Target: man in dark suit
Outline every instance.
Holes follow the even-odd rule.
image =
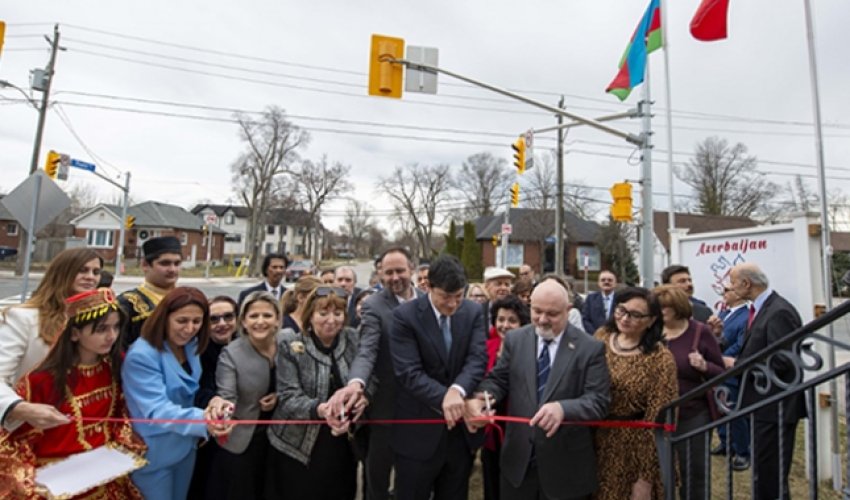
[[[263,282],[241,291],[238,297],[238,303],[240,308],[243,301],[250,293],[257,291],[267,291],[280,300],[285,290],[282,284],[286,269],[289,263],[287,257],[279,253],[270,253],[265,256],[261,268],[262,274],[265,278]]]
[[[401,500],[462,500],[467,498],[469,477],[476,448],[481,444],[483,436],[471,435],[464,424],[458,425],[464,413],[465,397],[473,392],[483,378],[487,363],[485,326],[480,305],[463,298],[466,281],[464,269],[456,257],[444,254],[431,264],[429,273],[430,291],[427,295],[399,306],[394,312],[394,324],[390,338],[390,349],[398,389],[395,398],[395,418],[400,419],[426,419],[443,418],[447,425],[398,425],[393,428],[391,444],[396,458],[396,499]]]
[[[591,335],[595,333],[598,328],[605,324],[610,316],[612,306],[614,298],[614,293],[617,283],[617,278],[615,274],[608,270],[604,270],[599,273],[598,280],[599,291],[588,294],[585,300],[581,311],[583,324],[585,332]]]
[[[371,377],[378,377],[378,387],[367,410],[370,419],[394,419],[395,411],[394,405],[396,386],[390,354],[389,340],[394,322],[393,311],[402,303],[413,300],[422,294],[415,291],[411,281],[414,266],[411,254],[404,247],[393,247],[386,250],[380,258],[385,286],[381,291],[363,301],[358,353],[350,367],[348,384],[336,392],[329,400],[330,407],[329,424],[337,426],[336,416],[348,412],[358,401]],[[389,481],[394,458],[390,443],[391,425],[370,425],[368,448],[365,464],[367,495],[368,500],[387,500],[389,496]]]
[[[512,416],[531,417],[530,424],[508,423],[501,456],[501,479],[500,498],[504,500],[587,498],[598,488],[595,455],[590,427],[559,425],[563,421],[600,420],[606,417],[610,401],[610,378],[603,344],[568,323],[570,299],[567,291],[555,281],[547,280],[536,286],[531,299],[531,324],[507,333],[502,352],[496,365],[476,390],[475,397],[467,401],[466,415],[470,426],[481,427],[483,422],[472,423],[471,419],[485,414],[485,397],[491,398],[491,405],[509,398],[509,411]]]
[[[662,271],[661,275],[662,283],[674,285],[687,293],[693,309],[692,316],[694,320],[702,322],[708,325],[714,334],[718,336],[722,334],[723,325],[721,320],[705,302],[693,296],[694,291],[693,282],[689,268],[683,265],[675,264],[669,266]]]
[[[347,301],[348,322],[348,326],[358,327],[360,322],[356,314],[356,297],[363,290],[356,286],[357,282],[356,273],[352,267],[348,266],[338,266],[334,272],[334,282],[335,286],[342,288],[348,293]]]
[[[755,481],[756,497],[762,499],[779,499],[779,480],[784,484],[784,499],[789,497],[788,481],[798,419],[806,417],[806,410],[802,392],[782,402],[783,415],[780,421],[777,404],[771,405],[756,412],[753,429],[755,461],[753,475]],[[744,263],[733,267],[730,273],[730,287],[739,297],[751,301],[748,317],[748,326],[738,361],[743,362],[761,350],[773,344],[802,325],[802,321],[795,307],[770,288],[767,276],[753,263]],[[743,408],[783,390],[773,383],[767,394],[761,395],[754,390],[752,377],[745,376],[741,384],[741,397]],[[795,369],[788,361],[776,356],[770,365],[781,380],[790,381]],[[778,435],[782,432],[782,449],[780,449]],[[782,459],[782,468],[780,471],[780,452]]]

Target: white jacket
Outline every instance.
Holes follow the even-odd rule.
[[[15,384],[46,357],[50,347],[39,337],[38,309],[26,307],[14,306],[6,309],[0,316],[0,416],[3,426],[10,431],[18,427],[23,422],[16,422],[6,418],[9,407],[14,403],[22,399],[14,390]]]

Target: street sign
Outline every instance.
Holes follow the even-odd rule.
[[[216,225],[217,225],[218,221],[218,217],[214,214],[208,214],[204,216],[204,220],[206,224],[211,226]]]
[[[437,73],[410,66],[408,66],[405,81],[405,91],[432,94],[437,94]],[[407,46],[407,60],[416,63],[422,63],[431,66],[438,66],[438,50],[435,48],[412,46]]]
[[[68,180],[69,168],[71,159],[69,155],[65,154],[59,154],[59,165],[57,175],[57,180]]]
[[[525,136],[526,147],[529,148],[533,148],[534,130],[530,129],[526,131]]]
[[[534,129],[528,129],[525,134],[526,152],[526,162],[525,169],[528,170],[534,167],[534,163],[533,147],[534,137]]]
[[[0,200],[0,204],[4,206],[18,223],[30,234],[38,231],[51,222],[63,211],[70,206],[70,199],[61,188],[42,171],[37,170],[11,192]],[[37,211],[34,232],[30,226],[30,220],[32,215],[37,181],[34,176],[41,176]]]
[[[86,162],[76,159],[70,159],[70,165],[76,168],[92,172],[95,172],[96,166],[95,164]]]
[[[512,225],[510,224],[502,224],[501,229],[501,234],[508,235],[512,234]]]

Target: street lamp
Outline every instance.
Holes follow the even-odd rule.
[[[11,83],[5,80],[0,80],[0,88],[11,88],[16,90],[22,94],[29,104],[35,108],[36,110],[40,109],[36,101],[29,96],[23,89],[18,86]]]

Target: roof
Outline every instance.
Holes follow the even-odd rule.
[[[554,234],[555,210],[549,210],[519,208],[514,208],[509,211],[509,221],[512,225],[511,241],[538,241]],[[588,243],[595,242],[600,230],[599,224],[593,221],[584,220],[573,213],[565,210],[564,215],[564,223],[569,241]],[[475,226],[476,240],[490,240],[493,235],[501,233],[501,226],[504,222],[504,213],[490,216],[480,216],[474,222]]]
[[[201,217],[191,213],[181,207],[156,201],[149,201],[128,207],[127,214],[135,217],[134,226],[139,227],[154,227],[169,228],[196,231],[200,231],[204,223]],[[122,207],[118,205],[106,204],[100,204],[72,220],[72,224],[76,225],[78,220],[82,219],[96,210],[103,208],[113,213],[116,218],[120,220],[120,215],[122,211]],[[225,232],[216,227],[213,232]]]
[[[759,226],[758,222],[748,217],[738,216],[705,215],[701,214],[681,213],[676,212],[675,217],[675,228],[688,228],[688,234],[696,234],[716,231],[754,227]],[[653,226],[656,237],[664,246],[665,250],[670,251],[668,224],[668,211],[653,211]]]
[[[264,221],[266,224],[283,225],[294,227],[307,227],[312,226],[308,212],[303,210],[297,209],[273,208],[267,211]]]
[[[229,205],[207,204],[198,204],[190,210],[191,213],[197,215],[203,210],[207,208],[210,209],[219,217],[223,216],[228,210],[232,210],[235,216],[239,218],[246,218],[250,217],[250,209],[245,206]]]
[[[15,220],[15,219],[12,215],[5,207],[1,202],[0,205],[0,220]],[[2,200],[2,198],[6,195],[0,195],[0,200]]]

